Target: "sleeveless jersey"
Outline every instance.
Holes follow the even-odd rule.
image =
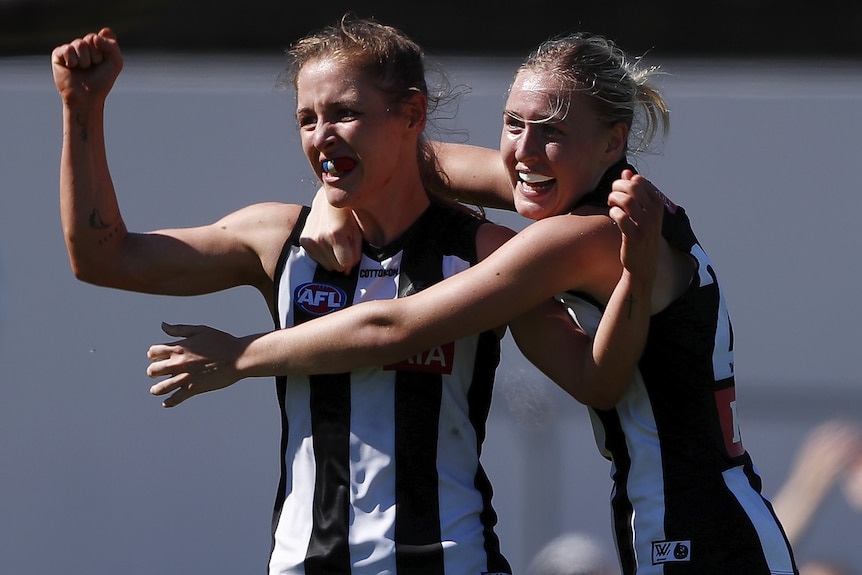
[[[770,503],[761,494],[761,480],[742,442],[736,407],[732,326],[714,267],[696,239],[684,210],[667,199],[662,234],[671,245],[691,255],[698,266],[688,290],[678,299],[651,318],[645,350],[629,388],[615,408],[608,410],[589,409],[598,448],[612,463],[612,523],[624,575],[797,574],[793,553]],[[592,299],[582,294],[569,292],[559,298],[579,325],[594,337],[602,312]]]
[[[273,538],[269,574],[337,575],[386,573],[396,575],[477,575],[512,572],[501,554],[494,529],[497,517],[491,504],[492,488],[479,461],[500,350],[499,338],[492,332],[487,332],[445,344],[392,365],[364,368],[349,373],[275,378],[282,419],[281,472],[273,519]],[[361,262],[349,276],[320,268],[297,242],[304,221],[299,222],[284,248],[276,274],[277,328],[288,327],[362,301],[404,297],[456,273],[476,262],[476,231],[483,220],[433,203],[400,239],[381,250],[365,245]]]

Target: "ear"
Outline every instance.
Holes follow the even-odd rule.
[[[427,116],[427,97],[419,91],[409,93],[411,94],[403,100],[403,106],[404,114],[408,121],[408,127],[412,129],[416,129],[420,132],[424,129]]]
[[[605,153],[609,156],[618,157],[625,153],[629,132],[629,128],[624,122],[618,122],[609,129],[607,136]]]

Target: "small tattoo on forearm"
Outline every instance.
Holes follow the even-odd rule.
[[[94,209],[91,213],[89,219],[89,224],[91,228],[95,230],[106,231],[101,237],[97,239],[97,244],[102,245],[108,242],[125,228],[122,219],[118,219],[115,223],[110,225],[105,223],[98,209]]]
[[[89,217],[89,224],[92,229],[97,229],[101,230],[106,229],[110,226],[105,223],[98,209],[93,209]]]
[[[88,132],[86,126],[86,122],[79,112],[76,116],[76,123],[81,129],[80,135],[80,139],[82,143],[87,143],[88,139]]]
[[[109,229],[105,235],[97,240],[97,245],[102,245],[107,243],[124,228],[122,222],[118,222]]]

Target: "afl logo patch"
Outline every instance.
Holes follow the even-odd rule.
[[[306,283],[297,287],[294,292],[294,303],[306,312],[313,315],[322,315],[344,308],[347,300],[345,292],[338,287],[326,284],[316,283]]]

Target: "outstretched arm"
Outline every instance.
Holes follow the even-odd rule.
[[[167,334],[187,339],[178,342],[150,346],[148,375],[165,378],[150,389],[156,395],[172,394],[164,403],[171,407],[198,393],[224,387],[242,378],[299,373],[329,373],[394,362],[439,344],[508,323],[526,356],[579,401],[602,408],[611,407],[626,390],[646,339],[662,205],[651,183],[638,176],[615,184],[614,227],[605,216],[559,216],[534,223],[475,266],[407,298],[362,303],[289,329],[237,338],[205,326],[167,326]],[[586,337],[547,306],[548,297],[571,288],[589,292],[608,305],[592,346]],[[628,263],[625,272],[620,273],[620,257]],[[620,228],[627,239],[620,241]]]

